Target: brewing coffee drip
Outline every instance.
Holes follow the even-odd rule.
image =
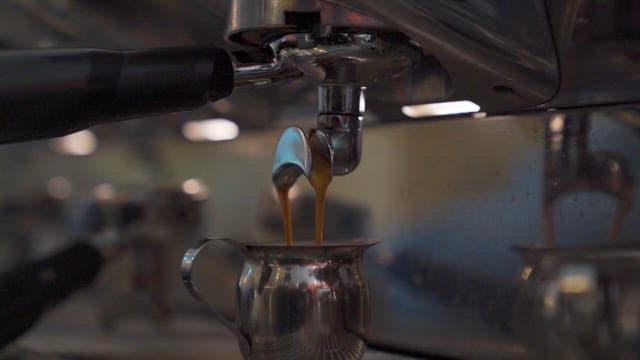
[[[333,155],[329,140],[323,132],[312,128],[309,134],[309,143],[311,150],[312,159],[310,175],[308,177],[309,181],[315,192],[315,244],[319,246],[323,244],[324,224],[325,202],[327,190],[332,180],[332,163]]]

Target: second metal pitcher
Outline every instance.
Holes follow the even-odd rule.
[[[221,242],[240,249],[244,257],[244,265],[237,284],[237,306],[235,316],[229,317],[209,305],[211,310],[223,324],[231,330],[238,339],[241,351],[245,359],[361,359],[365,350],[364,337],[369,319],[369,289],[361,274],[362,257],[365,250],[376,243],[371,241],[357,241],[319,246],[308,244],[281,245],[277,244],[240,244],[230,239],[205,239],[185,254],[182,261],[181,272],[185,285],[195,298],[206,303],[193,283],[191,273],[193,262],[198,254],[208,243]]]

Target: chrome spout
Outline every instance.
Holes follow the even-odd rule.
[[[332,175],[345,175],[351,172],[358,166],[361,157],[362,139],[362,122],[365,109],[364,86],[336,84],[323,84],[318,87],[318,96],[319,110],[317,120],[317,130],[323,133],[327,139],[333,155],[332,162]]]

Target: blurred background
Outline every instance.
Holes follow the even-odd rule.
[[[523,263],[512,246],[545,243],[545,207],[551,197],[554,242],[568,246],[605,243],[620,202],[630,203],[612,242],[634,242],[640,239],[640,196],[635,184],[640,176],[640,111],[633,106],[500,116],[449,116],[433,121],[414,121],[398,107],[376,97],[386,86],[371,89],[371,110],[366,113],[362,162],[352,175],[335,178],[328,192],[326,235],[328,243],[357,237],[382,240],[365,258],[365,271],[372,293],[372,321],[369,338],[374,345],[406,354],[451,358],[521,358],[528,352],[518,339],[513,306]],[[35,327],[3,351],[7,359],[19,354],[68,356],[78,358],[240,358],[234,339],[192,300],[182,286],[178,270],[182,254],[194,242],[205,236],[227,236],[243,242],[281,242],[282,227],[270,175],[273,152],[282,128],[294,124],[310,130],[315,124],[315,87],[295,81],[283,87],[241,92],[193,111],[98,126],[60,138],[0,146],[0,163],[5,172],[0,179],[0,272],[7,272],[31,261],[45,258],[78,240],[100,246],[119,245],[119,255],[103,266],[95,283],[44,314]],[[223,45],[224,1],[126,1],[88,2],[65,0],[8,0],[0,2],[0,46],[5,49],[44,47],[76,47],[129,48],[184,45],[212,42]],[[569,195],[552,197],[554,183],[573,162],[554,163],[554,128],[576,121],[586,126],[580,140],[587,154],[604,156],[621,183],[606,189],[564,188]],[[228,253],[206,252],[195,274],[210,301],[232,309],[231,293],[240,262]],[[313,192],[303,178],[292,191],[295,239],[310,239],[313,235]],[[399,78],[393,86],[410,91]],[[370,357],[393,358],[390,354],[372,353]],[[446,95],[420,93],[430,99]],[[436,77],[429,80],[447,83],[447,79]]]

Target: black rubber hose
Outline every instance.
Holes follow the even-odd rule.
[[[91,284],[99,271],[104,260],[99,251],[88,244],[78,243],[46,259],[30,264],[21,267],[0,275],[0,349],[11,342],[31,328],[45,311],[61,302],[74,292]]]
[[[0,51],[0,143],[22,141],[61,136],[96,124],[122,120],[154,114],[187,110],[230,95],[233,89],[233,67],[227,51],[211,46],[135,50],[73,49],[14,50]]]

